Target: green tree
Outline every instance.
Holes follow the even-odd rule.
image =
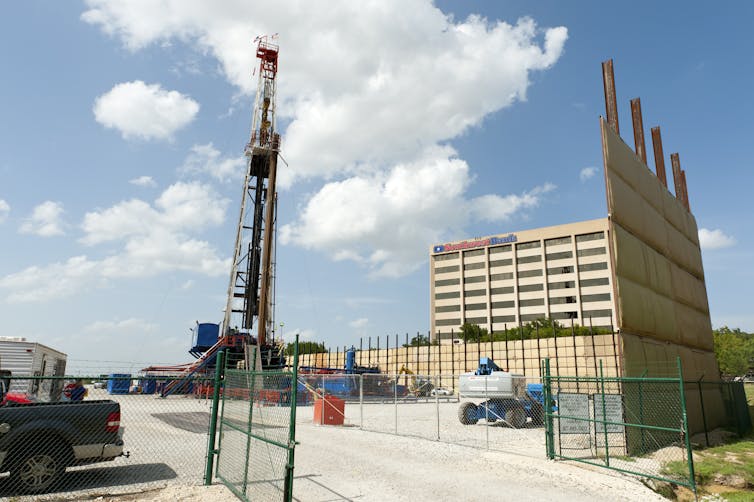
[[[320,353],[327,353],[324,343],[320,343],[308,341],[299,342],[299,355],[305,354]],[[286,355],[292,356],[294,353],[294,342],[287,344],[285,351]]]
[[[754,335],[744,332],[737,328],[733,329],[724,326],[713,331],[714,345],[715,355],[722,374],[729,376],[740,376],[745,374],[751,369],[754,362]]]
[[[483,328],[476,324],[464,323],[461,327],[459,337],[466,342],[476,342],[485,341],[489,338],[489,334],[486,328]]]
[[[403,344],[402,347],[407,347],[426,346],[430,344],[428,335],[420,334],[422,333],[417,333],[417,336],[413,337],[408,344]],[[433,345],[439,344],[439,340],[435,340],[437,341],[430,343]]]

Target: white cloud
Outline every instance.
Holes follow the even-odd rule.
[[[349,322],[349,326],[352,328],[357,329],[361,329],[365,328],[368,324],[368,322],[369,322],[367,318],[360,318]]]
[[[555,188],[549,183],[522,194],[503,197],[486,195],[466,200],[466,188],[470,182],[469,167],[464,161],[452,157],[452,148],[432,148],[414,163],[400,164],[389,171],[372,177],[358,176],[327,184],[309,200],[301,210],[298,221],[281,226],[280,237],[282,244],[292,244],[326,253],[338,260],[352,260],[366,265],[373,275],[395,277],[411,272],[425,263],[430,244],[441,241],[447,229],[457,229],[474,220],[499,222],[508,220],[514,213],[538,205],[542,194]]]
[[[34,208],[32,215],[23,222],[18,231],[24,234],[31,234],[43,237],[51,237],[65,234],[64,227],[61,217],[64,211],[61,203],[50,201],[46,201]]]
[[[596,175],[597,171],[597,167],[586,167],[580,170],[579,177],[581,182],[584,182],[592,178]]]
[[[700,245],[702,249],[708,249],[710,250],[730,247],[736,244],[736,240],[732,236],[726,235],[721,229],[715,229],[711,230],[702,227],[699,231],[699,235]]]
[[[222,224],[229,201],[218,197],[210,187],[197,183],[176,183],[165,190],[152,205],[137,199],[122,202],[103,210],[87,213],[81,226],[85,234],[79,241],[88,246],[104,243],[119,243],[123,246],[112,254],[98,260],[82,255],[44,266],[33,266],[19,272],[0,278],[0,289],[8,290],[7,299],[12,302],[36,302],[69,296],[87,288],[102,287],[114,280],[141,277],[151,277],[171,271],[181,271],[213,276],[226,274],[230,266],[229,260],[221,258],[215,248],[207,242],[196,238],[194,234],[206,228]]]
[[[111,321],[96,321],[84,327],[83,331],[90,333],[104,334],[111,333],[120,333],[149,332],[153,331],[157,328],[156,324],[148,322],[138,318],[128,318],[130,319]]]
[[[257,88],[249,70],[258,66],[251,41],[259,34],[281,32],[277,111],[286,125],[282,150],[289,167],[280,168],[277,185],[283,190],[301,179],[325,183],[304,202],[300,220],[281,228],[282,241],[324,251],[339,260],[354,260],[365,264],[376,275],[397,276],[410,272],[426,260],[427,247],[451,231],[457,233],[473,218],[494,222],[504,221],[520,210],[535,207],[547,185],[519,195],[487,195],[475,198],[467,194],[473,180],[468,164],[444,144],[477,126],[489,115],[526,99],[532,73],[550,68],[562,55],[567,35],[566,27],[540,29],[530,17],[511,24],[474,15],[460,21],[444,13],[429,0],[406,2],[393,0],[364,4],[346,0],[330,2],[325,10],[318,2],[279,1],[274,4],[243,2],[211,4],[197,0],[178,2],[123,2],[112,0],[86,0],[89,8],[81,18],[120,40],[133,52],[154,44],[179,41],[217,59],[227,80],[248,96]],[[222,160],[211,144],[198,147],[195,166],[214,166]]]
[[[10,206],[5,200],[1,199],[0,200],[0,223],[2,223],[6,220],[8,215],[10,212]]]
[[[137,138],[146,139],[170,139],[176,131],[188,125],[199,111],[199,104],[191,98],[176,91],[166,91],[158,84],[146,84],[139,80],[115,85],[110,91],[96,98],[93,110],[96,120],[105,127],[119,130],[125,139]]]
[[[186,174],[204,174],[212,177],[220,181],[238,181],[243,180],[245,163],[244,158],[240,156],[236,158],[228,157],[223,158],[218,150],[214,148],[212,142],[204,145],[195,145],[191,148],[191,152],[180,169],[180,171]]]
[[[188,280],[181,285],[181,289],[183,290],[187,290],[191,289],[194,285],[195,281],[190,279],[191,280]]]
[[[137,186],[148,187],[154,187],[157,185],[153,178],[145,175],[129,180],[129,183]]]

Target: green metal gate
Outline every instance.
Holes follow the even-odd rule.
[[[217,421],[217,448],[213,448],[212,441],[214,434],[211,426],[207,471],[211,476],[212,464],[212,452],[217,454],[215,476],[237,496],[244,501],[292,501],[295,440],[296,405],[297,397],[297,354],[294,358],[293,371],[250,371],[225,369]]]
[[[599,376],[554,376],[550,374],[549,359],[543,361],[543,383],[546,407],[545,416],[547,458],[576,461],[635,475],[685,486],[695,492],[694,468],[689,435],[684,387],[679,359],[676,376],[668,378],[628,377],[604,377],[600,361]]]

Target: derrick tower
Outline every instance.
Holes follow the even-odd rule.
[[[272,43],[271,37],[264,36],[257,39],[256,55],[259,60],[257,88],[251,124],[251,137],[244,150],[247,161],[239,217],[222,331],[224,335],[248,334],[252,341],[255,333],[263,368],[283,367],[284,363],[282,348],[269,343],[274,331],[274,249],[276,214],[276,176],[280,137],[276,131],[275,108],[276,78],[278,67],[278,45]]]

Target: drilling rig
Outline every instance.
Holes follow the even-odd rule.
[[[276,183],[277,163],[280,147],[280,136],[276,131],[276,82],[279,47],[271,42],[271,37],[258,37],[256,55],[259,60],[257,89],[251,125],[251,135],[244,151],[247,162],[225,311],[221,334],[226,337],[239,335],[246,338],[244,357],[246,368],[259,367],[251,358],[251,346],[256,345],[256,363],[261,363],[261,369],[280,369],[285,365],[284,348],[270,339],[274,336],[274,267],[276,211]],[[251,334],[256,326],[256,338]]]
[[[282,369],[286,363],[282,341],[274,342],[274,307],[276,199],[276,178],[280,139],[275,127],[275,97],[278,62],[278,47],[266,36],[257,38],[256,56],[259,60],[258,82],[251,125],[251,136],[244,150],[247,161],[224,317],[221,325],[206,323],[197,325],[196,341],[189,353],[198,359],[192,363],[172,366],[151,366],[142,370],[147,374],[171,375],[170,380],[161,391],[162,397],[187,389],[192,376],[214,367],[218,351],[225,350],[228,367],[238,367],[242,361],[245,369],[268,370]]]

